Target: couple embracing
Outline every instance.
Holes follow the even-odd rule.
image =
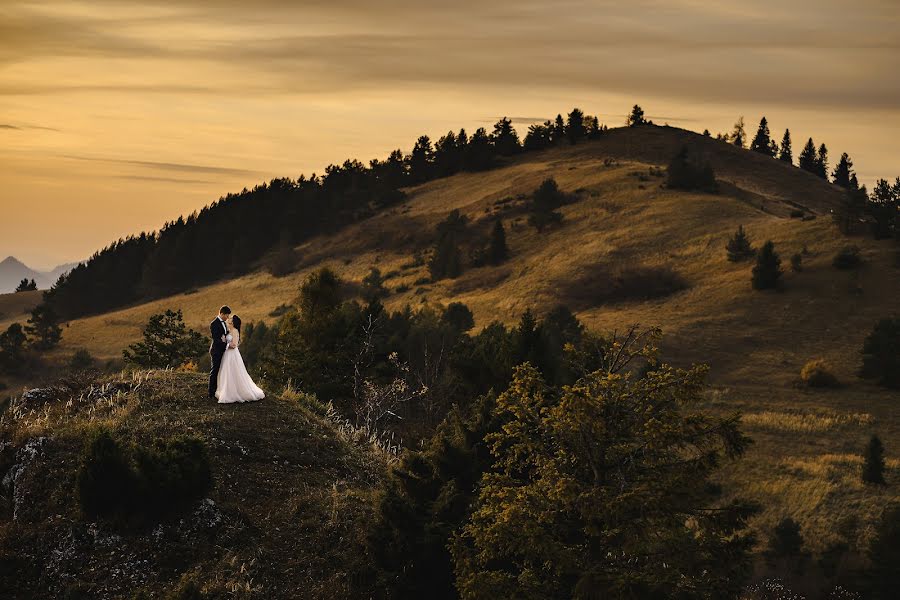
[[[212,367],[210,373],[208,394],[210,399],[217,399],[218,403],[236,403],[262,400],[266,395],[254,382],[247,371],[238,348],[240,341],[241,320],[237,315],[233,315],[229,306],[222,306],[217,316],[210,324],[211,341],[210,350]]]

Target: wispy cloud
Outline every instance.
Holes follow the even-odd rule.
[[[135,166],[150,169],[168,171],[228,175],[239,176],[260,177],[260,173],[256,171],[230,167],[215,166],[168,162],[162,162],[142,160],[97,157],[70,155],[61,156],[67,159],[108,163]]]

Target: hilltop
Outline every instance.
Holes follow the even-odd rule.
[[[0,294],[10,293],[14,291],[22,279],[35,280],[38,289],[47,289],[53,285],[61,275],[72,269],[78,263],[72,263],[60,265],[49,271],[40,271],[30,268],[13,256],[9,256],[0,263]]]
[[[62,343],[49,357],[61,361],[82,347],[104,361],[119,361],[123,347],[136,340],[150,315],[168,308],[184,310],[185,322],[202,333],[220,304],[229,303],[246,322],[275,321],[283,306],[294,304],[300,283],[313,271],[327,265],[352,284],[360,284],[372,266],[380,269],[390,292],[383,301],[390,310],[462,301],[473,311],[477,330],[495,320],[514,324],[527,308],[541,314],[564,303],[592,330],[605,332],[639,323],[663,328],[662,358],[679,366],[701,361],[711,366],[706,408],[713,412],[743,412],[743,429],[755,442],[742,462],[720,476],[728,495],[759,501],[765,510],[751,522],[762,543],[780,518],[789,515],[800,522],[809,550],[819,553],[840,540],[862,549],[871,537],[874,519],[889,501],[900,499],[898,450],[891,443],[900,437],[895,393],[858,378],[861,345],[877,320],[900,311],[895,245],[891,242],[839,235],[829,215],[842,199],[840,190],[817,177],[773,159],[688,131],[664,126],[612,129],[596,140],[520,155],[489,171],[459,173],[405,189],[406,199],[365,219],[298,244],[296,271],[276,278],[263,269],[268,256],[253,265],[250,273],[160,299],[64,323]],[[468,218],[468,236],[484,238],[497,217],[504,220],[511,257],[501,265],[467,269],[459,278],[432,282],[423,258],[435,242],[435,228],[454,209]],[[724,246],[739,225],[744,225],[756,247],[772,239],[786,271],[784,291],[755,292],[750,285],[750,263],[728,263]],[[721,191],[715,195],[665,189],[662,169],[683,144],[713,167]],[[527,224],[526,202],[548,176],[574,199],[562,207],[563,225],[540,233]],[[887,442],[888,487],[873,488],[859,482],[860,453],[873,432]],[[165,423],[187,410],[190,425],[207,438],[231,412],[208,412],[196,394],[169,407]],[[814,357],[828,360],[842,387],[817,391],[798,385],[800,368]],[[831,265],[835,253],[848,244],[859,246],[862,265],[858,270],[837,270]],[[261,433],[276,422],[251,420],[252,427],[240,430],[243,442],[278,446]],[[202,385],[197,375],[172,375],[170,381],[194,390]],[[363,478],[356,457],[340,478]],[[790,271],[789,258],[802,255],[802,271]],[[375,482],[357,487],[359,498],[374,489]],[[277,402],[242,408],[263,412]],[[21,319],[9,311],[0,327]],[[142,422],[153,430],[156,417]]]

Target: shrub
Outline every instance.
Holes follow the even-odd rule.
[[[95,358],[85,349],[82,348],[75,351],[69,361],[69,368],[73,370],[85,370],[93,368],[95,364]]]
[[[384,279],[379,268],[375,267],[371,267],[369,273],[362,279],[363,291],[364,297],[368,300],[372,300],[380,298],[388,294],[388,290],[384,286]]]
[[[856,246],[843,246],[834,257],[831,264],[836,268],[844,270],[858,268],[861,264],[860,249]]]
[[[298,261],[298,256],[293,246],[286,241],[282,241],[277,249],[270,259],[267,266],[270,273],[275,277],[283,277],[288,275],[296,270]]]
[[[442,321],[448,324],[457,331],[462,332],[466,332],[470,330],[474,327],[474,317],[470,309],[464,303],[458,302],[454,302],[449,304],[442,317]]]
[[[183,510],[205,495],[211,487],[212,479],[209,461],[205,445],[198,437],[179,436],[166,440],[158,440],[150,447],[126,446],[115,440],[108,430],[101,428],[91,434],[85,443],[76,480],[77,496],[82,512],[89,517],[120,517],[133,522],[140,522]]]
[[[677,272],[666,266],[623,265],[612,268],[602,263],[589,268],[581,277],[569,279],[560,284],[561,300],[575,310],[596,306],[603,303],[611,303],[638,300],[648,300],[668,296],[689,287],[689,283]]]
[[[862,348],[863,362],[862,367],[859,373],[860,377],[874,379],[882,386],[895,389],[900,388],[900,318],[896,317],[880,320],[867,337]]]
[[[562,221],[562,214],[556,210],[568,201],[569,197],[559,189],[557,182],[552,177],[544,180],[532,195],[531,212],[529,216],[528,223],[540,232],[550,226],[558,224]]]
[[[774,250],[774,243],[768,240],[763,246],[757,256],[757,262],[752,271],[752,284],[753,288],[758,290],[775,288],[779,286],[782,273],[780,257]]]
[[[799,524],[791,518],[783,518],[775,527],[769,539],[768,547],[765,553],[766,558],[771,566],[779,562],[786,562],[788,567],[795,572],[803,571],[803,566],[808,555],[803,548],[804,543]]]
[[[801,370],[801,381],[810,387],[821,387],[834,388],[840,386],[836,377],[831,371],[827,362],[822,359],[815,359],[806,363]]]
[[[687,146],[683,146],[670,162],[667,170],[668,176],[666,184],[668,188],[673,189],[693,191],[716,192],[717,186],[713,169],[707,162],[696,162],[689,158]]]
[[[76,480],[78,502],[84,514],[91,517],[107,516],[130,509],[132,503],[135,480],[127,451],[113,438],[108,430],[101,428],[92,433],[83,447],[79,469]]]
[[[803,257],[801,253],[796,253],[791,256],[791,269],[795,272],[799,272],[803,270],[802,261]]]
[[[755,252],[752,247],[750,240],[741,224],[735,234],[731,237],[726,245],[727,256],[729,261],[734,262],[742,261],[754,256]]]
[[[885,484],[884,475],[885,465],[883,444],[877,436],[873,434],[864,452],[864,463],[862,469],[862,479],[864,483],[881,484]]]

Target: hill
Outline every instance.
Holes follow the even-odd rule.
[[[0,504],[0,581],[6,598],[81,597],[86,598],[164,597],[165,593],[194,583],[212,596],[319,598],[366,597],[372,592],[362,541],[372,509],[372,497],[385,471],[384,457],[365,447],[349,443],[332,424],[302,405],[274,395],[252,405],[223,406],[203,400],[206,382],[195,373],[143,372],[133,376],[84,381],[46,391],[42,397],[22,400],[2,420],[3,438],[30,439],[29,451],[13,452],[8,445],[0,446],[3,473],[13,466],[9,504]],[[148,446],[177,432],[200,436],[208,451],[214,483],[206,499],[185,520],[169,519],[150,529],[116,527],[108,522],[84,522],[79,514],[73,488],[85,431],[103,425],[131,444]],[[42,411],[42,417],[25,416],[32,408]]]
[[[14,291],[22,279],[35,280],[38,289],[48,289],[55,283],[60,276],[73,268],[77,263],[60,265],[48,272],[43,272],[32,269],[14,257],[10,256],[0,262],[0,294],[10,293]]]
[[[745,432],[756,442],[738,466],[721,476],[727,494],[759,501],[765,510],[751,522],[763,545],[778,520],[787,515],[799,520],[807,548],[817,554],[842,541],[858,552],[869,541],[876,516],[888,502],[900,499],[900,461],[892,441],[900,438],[895,394],[856,377],[861,345],[877,320],[899,312],[900,285],[892,242],[838,235],[828,213],[840,200],[839,190],[819,178],[766,157],[677,128],[640,127],[609,131],[597,140],[522,155],[491,171],[458,174],[406,189],[407,199],[364,220],[298,245],[297,271],[277,279],[255,264],[256,271],[173,296],[66,323],[62,343],[50,356],[62,361],[80,347],[105,360],[119,360],[123,348],[137,339],[149,316],[167,308],[182,309],[189,325],[202,332],[220,304],[229,303],[245,321],[274,321],[281,305],[294,303],[300,283],[312,271],[327,265],[348,281],[359,284],[372,266],[380,268],[390,292],[383,302],[389,309],[460,301],[472,309],[478,329],[495,320],[513,324],[527,308],[542,314],[561,303],[569,306],[588,327],[601,333],[636,323],[663,327],[663,359],[678,365],[704,361],[711,366],[707,408],[714,412],[742,411]],[[424,259],[435,240],[435,228],[454,209],[468,218],[467,242],[484,240],[497,217],[505,222],[511,258],[501,265],[467,269],[459,278],[431,282]],[[739,224],[744,226],[756,247],[772,239],[786,270],[783,292],[756,292],[750,286],[750,263],[728,263],[723,246]],[[721,190],[718,195],[666,190],[660,168],[684,145],[713,165]],[[539,233],[527,224],[527,200],[544,179],[552,176],[574,200],[561,208],[562,226]],[[888,486],[874,488],[860,483],[860,454],[873,432],[887,442]],[[819,391],[797,385],[802,366],[813,357],[828,360],[842,387]],[[860,247],[861,268],[847,271],[832,267],[833,256],[848,243]],[[787,260],[794,254],[802,255],[802,271],[790,271]]]

